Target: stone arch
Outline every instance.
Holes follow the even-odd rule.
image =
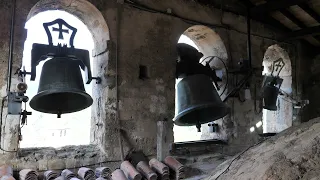
[[[185,36],[191,40],[192,44],[186,43],[192,46],[196,46],[197,49],[205,56],[199,61],[205,64],[210,60],[210,58],[205,58],[211,56],[218,57],[209,62],[209,64],[213,69],[219,70],[217,73],[223,80],[219,85],[222,89],[217,93],[222,94],[221,98],[223,98],[228,89],[224,90],[226,87],[226,79],[227,75],[226,70],[224,64],[227,65],[228,53],[225,45],[220,35],[216,31],[209,27],[202,25],[194,25],[185,30],[181,36]],[[211,139],[216,137],[216,135],[211,133],[208,124],[202,125],[201,134],[197,133],[196,127],[179,127],[175,126],[174,131],[176,135],[182,133],[179,131],[183,131],[183,141]],[[182,141],[180,137],[175,136],[175,141]],[[220,58],[224,63],[217,59]]]
[[[201,61],[204,64],[210,60],[210,58],[206,58],[206,57],[213,56],[220,58],[227,66],[228,54],[228,53],[225,45],[219,34],[211,28],[208,27],[203,25],[194,25],[185,30],[183,34],[184,35],[194,42],[200,52],[204,55]],[[220,73],[220,77],[224,80],[220,83],[221,89],[218,93],[222,94],[226,84],[226,80],[227,75],[226,70],[223,63],[219,60],[215,58],[214,60],[209,63],[209,65],[213,68],[217,70],[221,70]],[[222,95],[222,99],[224,97],[225,93]]]
[[[105,139],[105,131],[100,127],[105,125],[106,113],[107,109],[105,106],[107,98],[104,97],[110,97],[109,94],[115,94],[108,91],[108,86],[105,79],[106,70],[109,68],[108,63],[109,56],[108,47],[108,42],[110,39],[110,33],[109,28],[102,14],[94,5],[89,2],[85,0],[39,0],[31,9],[27,17],[27,21],[37,14],[45,11],[54,10],[59,10],[64,11],[73,15],[81,20],[87,27],[91,33],[93,37],[94,42],[94,46],[92,62],[93,70],[93,75],[97,76],[102,78],[102,84],[96,85],[93,80],[93,89],[92,94],[94,101],[92,107],[91,130],[91,135],[90,142],[99,145],[103,150],[106,144]],[[100,131],[95,130],[100,128]],[[100,126],[96,126],[97,123]]]
[[[206,26],[202,25],[196,25],[187,29],[183,34],[184,35],[188,37],[196,44],[199,49],[199,51],[203,53],[205,58],[206,57],[211,56],[216,56],[224,60],[225,62],[228,58],[228,55],[227,50],[223,41],[218,33],[212,29]],[[222,63],[218,61],[215,61],[216,64],[209,64],[218,68],[224,68]]]
[[[292,103],[285,99],[285,96],[280,94],[277,101],[278,111],[271,111],[263,110],[263,129],[264,133],[277,133],[282,131],[292,126],[293,111],[292,107]],[[280,46],[276,44],[271,46],[266,50],[263,61],[264,70],[263,71],[263,75],[270,75],[273,67],[273,62],[281,58],[284,60],[285,65],[281,72],[280,71],[279,77],[283,79],[283,84],[282,82],[281,90],[291,97],[292,93],[292,70],[291,61],[289,56],[286,50],[280,47]]]

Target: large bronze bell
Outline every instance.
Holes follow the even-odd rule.
[[[276,104],[279,92],[279,88],[275,86],[269,84],[263,87],[263,108],[271,111],[275,111],[277,110],[277,106]]]
[[[210,77],[202,74],[196,74],[184,78],[177,84],[176,91],[176,108],[175,110],[176,114],[174,118],[174,123],[179,126],[191,126],[195,125],[198,126],[201,124],[207,123],[222,118],[228,114],[230,110],[222,101],[216,90]]]
[[[80,60],[73,60],[66,57],[56,57],[52,59],[45,62],[42,69],[38,91],[38,94],[31,99],[30,103],[30,107],[37,111],[54,114],[58,114],[58,118],[62,114],[76,112],[84,109],[92,105],[93,101],[90,95],[85,92],[83,81],[79,65],[80,65]]]

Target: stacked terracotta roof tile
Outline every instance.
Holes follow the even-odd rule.
[[[44,174],[44,180],[52,180],[56,179],[59,175],[58,173],[54,171],[48,170],[49,171],[45,171]]]
[[[179,180],[180,179],[184,179],[185,177],[185,169],[183,165],[178,161],[174,158],[170,156],[169,156],[165,158],[164,163],[168,166],[169,166],[170,169],[171,179]]]
[[[94,180],[95,178],[95,173],[92,169],[84,167],[83,167],[78,170],[78,174],[81,178],[83,180]]]
[[[121,169],[119,169],[115,170],[112,174],[112,180],[127,180],[127,178],[124,173]]]
[[[149,165],[152,169],[153,170],[158,173],[159,177],[159,179],[164,180],[169,180],[169,176],[170,174],[169,169],[166,165],[154,158],[149,161]]]
[[[20,180],[38,180],[38,175],[39,175],[37,171],[30,169],[24,169],[19,172],[19,176]]]
[[[128,179],[133,180],[141,180],[142,178],[142,176],[129,161],[125,161],[121,163],[120,168],[124,173]]]
[[[64,180],[66,179],[62,176],[58,176],[58,177],[53,180]]]
[[[95,169],[95,174],[97,178],[103,178],[107,180],[111,180],[112,175],[111,174],[112,172],[110,168],[106,167],[100,167]]]
[[[140,180],[144,179],[149,180],[167,180],[171,179],[178,180],[185,178],[185,169],[183,165],[174,158],[169,156],[162,162],[154,158],[149,161],[149,164],[144,160],[137,163],[135,168],[129,161],[125,161],[121,163],[120,168],[111,173],[111,169],[106,167],[100,167],[95,169],[95,171],[89,168],[83,167],[78,170],[78,176],[70,170],[66,169],[62,171],[60,177],[58,172],[49,170],[44,172],[44,180],[108,180]],[[19,180],[38,180],[38,172],[31,169],[24,169],[19,172]],[[0,180],[15,180],[12,176],[12,167],[3,165],[5,166],[0,166]]]
[[[64,177],[65,180],[71,180],[72,178],[76,178],[76,174],[75,174],[71,171],[68,169],[66,169],[61,172],[61,176]]]

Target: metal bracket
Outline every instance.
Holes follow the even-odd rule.
[[[8,114],[11,115],[21,115],[22,109],[21,111],[22,102],[26,102],[30,99],[26,96],[24,96],[24,94],[13,92],[9,92],[8,97]]]
[[[82,70],[85,71],[85,80],[86,84],[90,84],[93,79],[97,80],[97,84],[101,83],[101,77],[92,77],[92,73],[91,71],[89,51],[81,49],[74,49],[74,39],[77,32],[77,29],[71,26],[61,19],[56,20],[48,23],[44,23],[43,25],[47,34],[48,38],[49,45],[41,44],[34,43],[31,54],[31,81],[34,81],[36,77],[36,66],[42,61],[46,60],[47,58],[62,57],[66,57],[72,60],[79,61],[79,65]],[[59,31],[59,39],[64,39],[63,33],[69,33],[69,30],[63,28],[62,24],[72,31],[72,33],[69,41],[70,47],[66,47],[68,46],[59,44],[56,46],[53,45],[52,36],[50,32],[49,27],[58,23],[59,28],[53,28],[53,31]]]
[[[96,84],[101,84],[102,80],[100,77],[91,77],[92,80],[96,80]]]

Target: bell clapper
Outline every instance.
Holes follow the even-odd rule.
[[[26,102],[27,104],[28,99],[26,99],[22,102],[24,102],[24,109],[21,113],[21,117],[22,115],[21,119],[21,123],[22,127],[26,124],[27,124],[27,117],[28,115],[32,115],[32,112],[28,112],[26,106]]]
[[[61,118],[61,114],[62,114],[60,110],[59,110],[57,114],[57,118]]]
[[[199,121],[198,121],[196,125],[198,132],[201,132],[201,125]]]

